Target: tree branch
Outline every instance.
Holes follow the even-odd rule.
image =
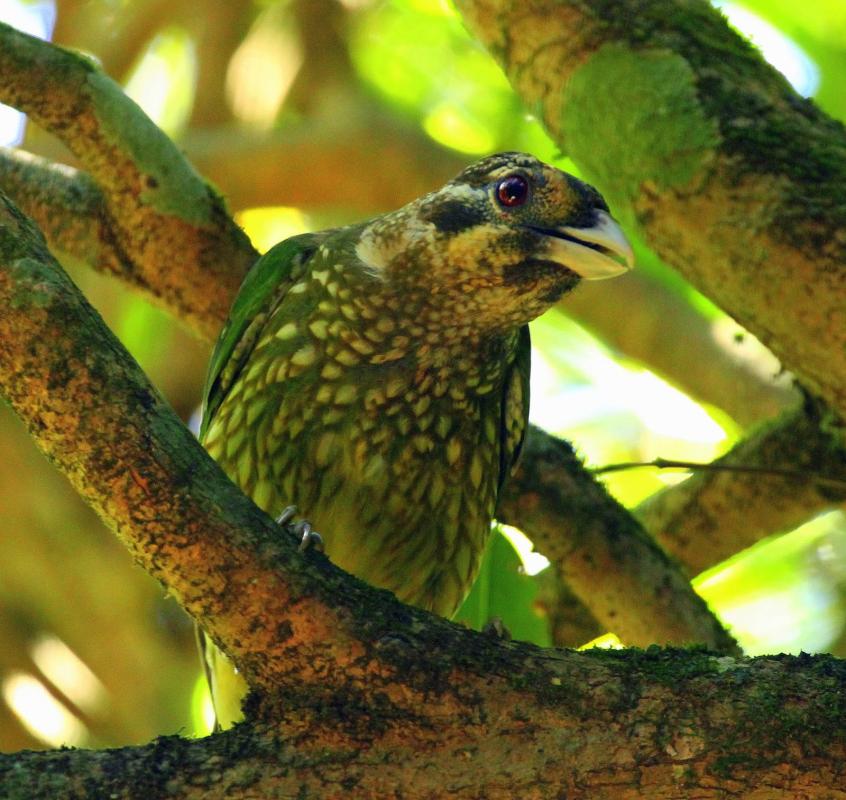
[[[846,799],[846,737],[842,723],[842,699],[846,690],[846,665],[829,657],[776,657],[737,661],[694,651],[556,652],[493,641],[466,631],[467,653],[455,672],[447,672],[425,651],[407,663],[411,671],[429,670],[427,700],[410,715],[396,715],[396,692],[378,705],[359,709],[365,718],[349,714],[350,696],[342,698],[346,705],[302,708],[286,715],[281,726],[241,725],[225,733],[195,741],[170,737],[143,747],[101,751],[68,750],[0,756],[0,790],[6,797],[83,798],[255,798],[326,797],[367,798],[393,796],[416,800],[437,797],[502,800],[559,797],[613,800],[688,798],[756,797],[765,800],[788,797]],[[487,667],[487,673],[465,683],[466,672]],[[482,655],[492,658],[488,666],[477,663]]]
[[[425,193],[454,176],[466,165],[466,159],[436,144],[383,109],[361,99],[358,105],[345,105],[333,119],[306,120],[269,133],[253,132],[224,127],[189,132],[183,144],[196,166],[225,192],[229,203],[236,209],[263,205],[286,204],[310,210],[342,209],[362,215],[371,215],[395,208]],[[264,166],[262,170],[253,169],[258,162]]]
[[[520,465],[506,485],[496,516],[504,522],[519,525],[540,552],[556,563],[571,589],[601,625],[617,634],[627,644],[643,646],[653,643],[707,642],[709,646],[728,652],[736,652],[736,645],[692,588],[677,564],[666,556],[626,509],[617,503],[582,465],[569,444],[531,425]]]
[[[0,189],[9,196],[24,213],[35,221],[53,248],[65,253],[99,271],[112,273],[130,285],[143,291],[148,289],[146,277],[137,271],[134,260],[117,246],[112,222],[103,193],[89,175],[71,167],[53,163],[20,150],[0,148]],[[158,289],[146,293],[153,300],[158,294]]]
[[[201,618],[256,686],[278,685],[287,671],[298,682],[318,668],[329,674],[348,665],[358,650],[350,620],[352,608],[372,608],[376,594],[321,559],[303,560],[293,543],[228,480],[155,391],[126,352],[50,256],[38,231],[3,198],[0,208],[0,376],[0,389],[39,446],[126,544],[139,564],[165,585],[188,611]],[[302,659],[291,656],[294,643]]]
[[[810,102],[797,96],[780,73],[766,64],[757,51],[730,29],[718,11],[703,3],[671,3],[655,0],[621,3],[617,0],[534,0],[529,4],[490,0],[456,0],[470,30],[490,49],[529,108],[537,109],[551,134],[619,214],[636,224],[650,247],[774,351],[784,366],[843,417],[846,410],[846,131]]]
[[[695,473],[682,483],[650,496],[635,512],[665,549],[682,563],[690,575],[695,575],[768,536],[790,530],[826,509],[846,503],[846,492],[814,480],[814,474],[846,480],[846,451],[843,446],[843,429],[826,407],[809,401],[772,422],[762,425],[715,463],[761,467],[783,465],[808,474],[806,479],[750,472],[746,473],[705,470]]]
[[[257,255],[242,231],[230,219],[222,201],[184,159],[175,146],[113,82],[86,59],[0,24],[0,100],[28,113],[40,125],[59,136],[84,165],[102,191],[113,234],[112,246],[134,262],[133,278],[177,316],[208,337],[216,334],[226,317],[232,297],[246,271]]]

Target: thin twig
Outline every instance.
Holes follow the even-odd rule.
[[[703,470],[735,472],[798,478],[839,489],[846,489],[846,480],[795,469],[785,468],[698,462],[661,458],[657,458],[652,461],[634,462],[624,462],[606,465],[590,469],[595,474],[604,474],[632,469],[648,467],[660,469],[683,469],[691,471]]]

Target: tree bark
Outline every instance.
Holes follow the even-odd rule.
[[[204,335],[215,336],[226,317],[232,296],[257,255],[245,235],[230,218],[221,198],[200,178],[176,147],[122,91],[114,82],[83,56],[47,45],[0,22],[0,100],[26,112],[38,124],[61,137],[101,188],[115,241],[113,247],[133,254],[135,277],[157,301]]]
[[[656,544],[626,509],[617,503],[583,466],[570,445],[531,425],[525,445],[525,456],[506,486],[496,514],[501,521],[520,527],[533,542],[536,548],[556,564],[572,591],[606,629],[615,632],[627,644],[645,646],[654,643],[710,642],[709,646],[728,652],[736,652],[736,646],[691,587],[683,571]]]
[[[362,798],[401,797],[409,799],[454,798],[607,800],[717,798],[841,800],[846,797],[846,739],[841,719],[846,670],[843,663],[830,657],[777,657],[738,661],[695,651],[550,652],[465,632],[463,645],[448,661],[396,639],[394,657],[405,651],[404,669],[377,705],[362,705],[360,695],[338,694],[329,705],[323,695],[300,695],[300,706],[271,722],[244,725],[196,742],[169,736],[143,747],[101,751],[70,750],[0,756],[0,791],[8,798],[204,798]]]

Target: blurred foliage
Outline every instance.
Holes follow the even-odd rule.
[[[467,35],[457,14],[444,0],[269,0],[228,3],[145,0],[59,0],[55,3],[0,0],[0,18],[56,38],[59,43],[91,52],[170,135],[187,141],[200,128],[214,126],[237,140],[240,131],[280,128],[305,117],[338,120],[365,101],[411,123],[441,145],[470,157],[498,149],[525,149],[572,172],[576,171],[513,92],[490,56]],[[63,741],[83,745],[113,745],[141,741],[157,734],[204,732],[207,703],[199,676],[190,622],[130,560],[32,446],[6,409],[0,418],[0,666],[0,748],[41,747]],[[573,441],[591,464],[667,457],[706,461],[726,451],[744,431],[721,408],[685,394],[685,375],[656,375],[649,366],[611,349],[557,309],[534,325],[533,420]],[[844,655],[844,602],[846,535],[840,514],[829,514],[713,569],[696,581],[697,588],[734,630],[742,645],[752,653],[831,649]],[[766,56],[834,116],[846,120],[846,5],[840,0],[798,4],[784,0],[749,0],[721,5],[738,29],[750,31]],[[198,404],[208,349],[111,280],[70,263],[71,273],[183,418],[188,419]],[[458,616],[463,623],[478,628],[497,615],[515,637],[548,645],[551,636],[537,600],[538,557],[518,535],[496,534],[479,581]],[[286,187],[280,184],[261,208],[239,209],[239,221],[262,249],[319,219],[321,225],[348,221],[339,197],[337,220],[286,207]],[[703,325],[724,326],[729,320],[638,242],[638,266],[691,306]],[[639,470],[609,475],[609,488],[629,506],[682,476]],[[52,156],[62,151],[31,126],[23,145]],[[16,119],[0,115],[0,138],[16,136]]]

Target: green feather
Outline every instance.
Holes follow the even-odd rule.
[[[248,359],[252,345],[261,327],[256,321],[265,319],[271,305],[280,298],[283,289],[290,285],[292,273],[304,264],[324,237],[310,233],[289,238],[277,244],[255,262],[247,274],[237,295],[212,354],[203,394],[203,408],[199,439],[204,439],[209,423],[235,377]],[[253,337],[247,336],[249,328]]]
[[[497,495],[501,492],[504,484],[518,463],[528,427],[530,402],[531,339],[528,325],[523,325],[519,332],[515,358],[510,372],[505,381],[502,408],[500,464],[500,471]]]

